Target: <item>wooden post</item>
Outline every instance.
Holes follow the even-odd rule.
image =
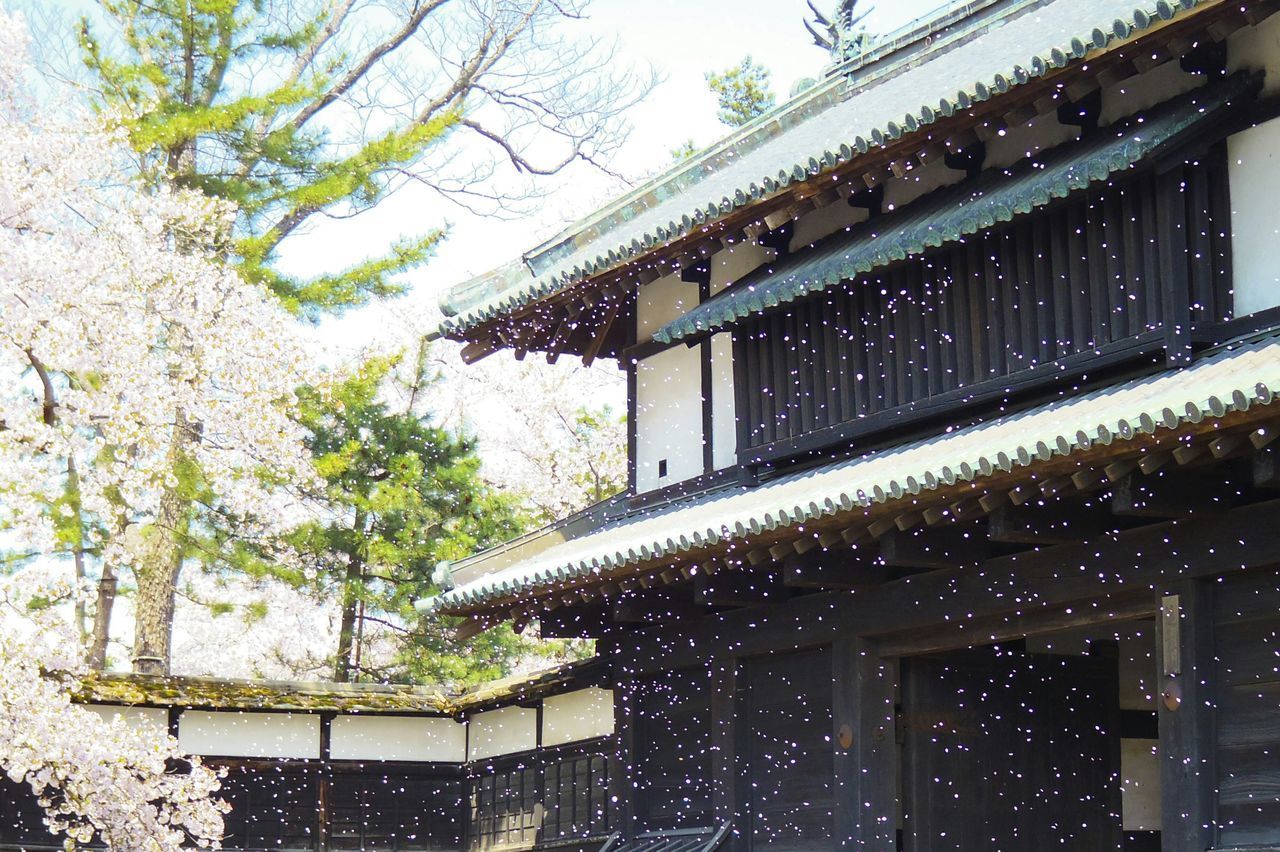
[[[736,693],[738,680],[736,658],[724,657],[712,662],[710,711],[711,715],[711,770],[713,815],[716,823],[731,822],[736,833],[745,830],[739,817],[736,778],[736,729],[735,718],[737,711]]]
[[[896,850],[898,753],[895,734],[895,707],[896,661],[881,658],[872,642],[857,637],[841,636],[833,644],[833,747],[835,751],[835,836],[839,848],[892,852]]]
[[[1162,849],[1166,852],[1203,852],[1214,845],[1216,834],[1214,811],[1215,770],[1213,708],[1216,702],[1213,678],[1214,651],[1212,629],[1211,587],[1206,580],[1188,580],[1157,590],[1156,644],[1159,661],[1159,687],[1158,716],[1162,795]]]
[[[609,773],[610,800],[609,825],[612,831],[621,831],[624,839],[630,839],[634,834],[634,790],[632,783],[634,772],[634,737],[635,715],[638,709],[637,682],[632,672],[620,659],[616,659],[614,669],[616,680],[614,695],[614,712],[615,724],[613,764]]]

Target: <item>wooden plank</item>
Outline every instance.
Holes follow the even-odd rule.
[[[1170,644],[1177,648],[1177,662],[1162,652],[1160,663],[1162,673],[1176,665],[1178,674],[1162,674],[1160,681],[1161,699],[1157,703],[1159,718],[1159,747],[1161,775],[1162,847],[1165,852],[1202,852],[1214,845],[1214,793],[1217,779],[1214,761],[1215,743],[1213,717],[1216,689],[1213,677],[1212,584],[1202,580],[1188,580],[1160,587],[1156,595],[1162,601],[1176,594],[1178,602],[1175,619],[1156,618],[1156,650]]]
[[[607,309],[600,323],[597,327],[591,342],[585,349],[582,356],[582,363],[584,367],[589,367],[598,356],[616,320],[624,305],[624,300],[620,297],[615,297]]]

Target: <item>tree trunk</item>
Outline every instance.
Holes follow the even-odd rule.
[[[173,620],[177,584],[183,560],[183,541],[189,525],[191,502],[179,471],[191,461],[189,449],[196,441],[197,427],[190,423],[182,412],[176,414],[169,460],[177,481],[163,489],[156,518],[145,534],[144,546],[135,566],[137,593],[135,601],[135,633],[133,655],[134,671],[144,674],[165,675],[169,674]]]
[[[360,599],[358,585],[363,575],[363,562],[359,555],[353,552],[349,556],[341,606],[341,618],[334,672],[334,682],[347,682],[351,679],[353,651],[357,610]],[[355,528],[363,530],[364,520],[362,515],[357,513]]]
[[[117,578],[114,566],[104,563],[98,586],[98,591],[87,664],[95,671],[102,671],[105,667],[105,662],[112,612],[116,596]]]

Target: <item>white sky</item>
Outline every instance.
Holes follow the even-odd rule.
[[[632,131],[610,168],[636,181],[670,164],[670,151],[691,137],[699,146],[710,144],[728,130],[715,119],[716,106],[703,74],[735,65],[747,53],[771,70],[778,99],[783,101],[795,80],[820,74],[828,55],[813,44],[802,23],[810,12],[802,0],[594,0],[587,26],[600,35],[618,40],[621,60],[657,68],[664,81],[630,115]],[[409,187],[356,219],[321,224],[283,246],[282,261],[286,269],[303,274],[345,267],[380,250],[391,240],[403,234],[420,233],[447,221],[451,229],[448,239],[431,262],[408,274],[412,292],[405,298],[323,324],[320,336],[343,351],[357,350],[395,326],[423,329],[441,289],[510,260],[626,189],[584,170],[564,176],[537,214],[512,222],[469,215],[419,187]],[[880,0],[866,22],[871,30],[885,33],[933,9],[941,0]],[[836,5],[832,0],[820,0],[821,9]]]

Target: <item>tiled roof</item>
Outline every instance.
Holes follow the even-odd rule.
[[[187,676],[156,676],[131,673],[101,673],[85,678],[77,700],[81,702],[140,706],[181,707],[220,710],[262,710],[323,712],[452,715],[482,706],[525,699],[561,689],[601,663],[594,658],[482,683],[458,692],[422,685],[231,679]]]
[[[754,535],[889,502],[961,481],[968,481],[1079,453],[1098,444],[1109,444],[1272,403],[1274,391],[1280,390],[1280,335],[1274,334],[1216,349],[1190,365],[1058,401],[912,443],[781,477],[752,489],[732,488],[666,509],[616,523],[418,604],[421,609],[433,612],[460,612],[631,566],[640,566],[709,546],[727,544]]]
[[[1013,174],[992,171],[947,190],[928,195],[919,202],[855,228],[851,233],[840,232],[810,249],[763,268],[653,333],[654,340],[669,342],[722,328],[744,317],[810,294],[1008,221],[1131,168],[1207,122],[1218,121],[1229,106],[1255,93],[1262,83],[1259,75],[1239,74],[1159,106],[1093,138],[1066,143],[1021,163]]]
[[[844,79],[825,84],[760,120],[733,144],[714,146],[706,156],[635,191],[627,201],[570,228],[553,247],[527,259],[526,265],[508,264],[482,282],[463,284],[441,302],[448,315],[438,332],[451,336],[526,306],[630,260],[795,183],[807,181],[874,148],[886,146],[943,118],[1009,91],[1211,0],[1014,0],[986,17],[967,18],[935,35],[926,52],[893,53]]]

